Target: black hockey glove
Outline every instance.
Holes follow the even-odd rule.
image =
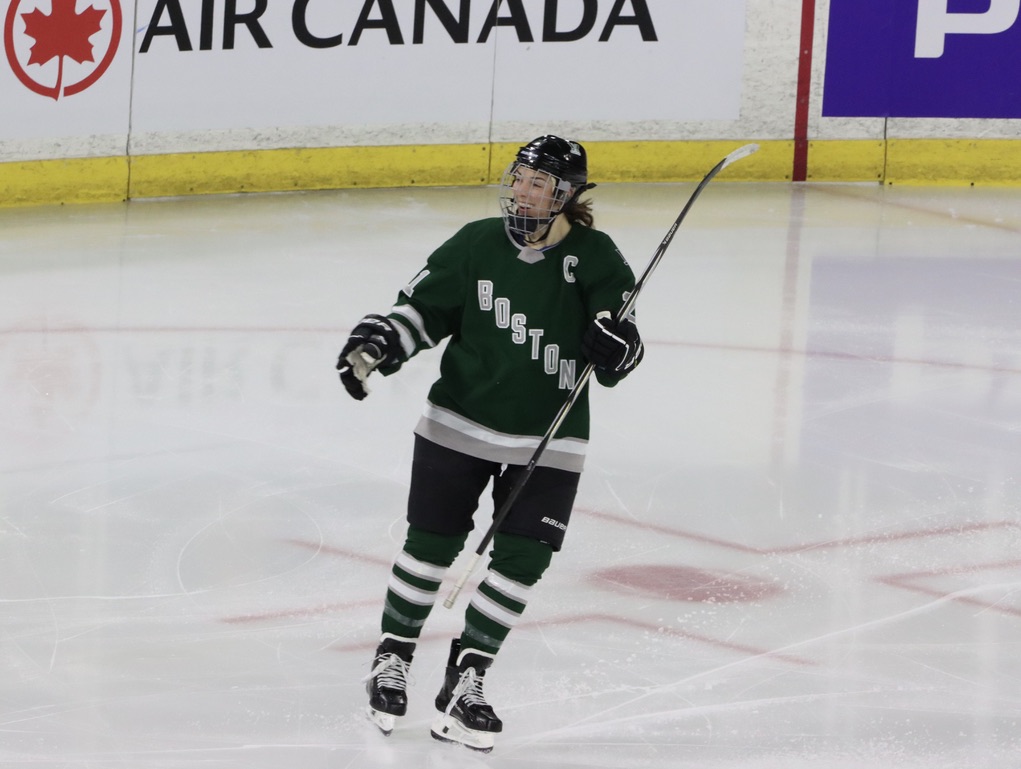
[[[597,370],[613,374],[624,375],[637,366],[644,356],[644,347],[635,324],[626,318],[622,321],[615,321],[608,312],[600,312],[589,326],[584,335],[582,342],[582,351],[587,360],[593,364]]]
[[[368,395],[367,378],[372,371],[381,366],[389,366],[400,362],[401,348],[398,332],[389,319],[381,315],[371,314],[365,317],[356,325],[341,352],[336,366],[340,379],[348,393],[357,400],[362,400]]]

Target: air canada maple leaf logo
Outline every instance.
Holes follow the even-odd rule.
[[[97,81],[107,69],[115,56],[120,38],[122,16],[119,0],[106,0],[108,8],[97,7],[98,0],[82,3],[78,0],[49,0],[49,9],[45,8],[46,0],[11,0],[4,26],[4,44],[8,61],[19,80],[32,91],[56,99],[81,92]],[[68,61],[76,65],[75,78],[69,83],[66,70]],[[106,47],[97,52],[96,47],[106,41]],[[97,36],[103,39],[99,42],[92,40]],[[25,7],[35,5],[30,11]]]

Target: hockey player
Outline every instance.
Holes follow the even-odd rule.
[[[382,634],[367,681],[370,719],[387,735],[407,709],[406,684],[417,640],[436,600],[443,576],[466,542],[481,495],[490,482],[497,510],[514,486],[588,360],[600,385],[614,386],[637,366],[645,353],[633,317],[613,317],[635,283],[635,276],[609,236],[593,228],[591,201],[578,199],[588,188],[586,151],[579,143],[546,134],[521,147],[503,175],[500,190],[501,216],[469,223],[431,254],[422,270],[401,291],[387,315],[368,315],[355,326],[338,359],[340,378],[349,394],[359,401],[367,396],[366,379],[377,368],[385,377],[398,371],[407,359],[447,339],[439,373],[415,432],[405,543],[391,570],[382,613]],[[484,676],[528,602],[533,588],[561,547],[579,482],[589,431],[589,405],[584,391],[543,455],[493,539],[488,572],[466,609],[463,633],[452,641],[444,683],[434,702],[439,714],[431,729],[433,737],[488,752],[503,725],[483,693]]]

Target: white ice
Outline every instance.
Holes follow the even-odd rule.
[[[417,653],[409,716],[387,740],[359,716],[389,565],[401,543],[413,426],[438,367],[438,352],[418,357],[359,404],[346,396],[332,367],[349,328],[363,313],[384,311],[434,248],[466,221],[497,213],[494,189],[379,190],[239,196],[0,211],[0,762],[6,767],[261,768],[726,769],[1021,768],[1021,189],[729,184],[721,177],[698,200],[637,306],[649,353],[643,366],[617,389],[593,391],[594,437],[568,539],[487,679],[487,693],[507,728],[488,757],[431,741],[427,732],[450,637],[459,631],[466,595],[452,611],[437,606]],[[694,187],[679,185],[602,185],[592,193],[598,219],[640,272]]]

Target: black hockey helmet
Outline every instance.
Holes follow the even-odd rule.
[[[567,182],[573,186],[579,186],[587,184],[587,156],[585,150],[581,144],[552,135],[545,135],[532,140],[526,145],[520,148],[516,156],[516,162],[528,167],[546,172]]]
[[[501,180],[500,205],[508,235],[519,246],[537,233],[543,232],[557,216],[584,192],[596,185],[587,182],[587,155],[581,144],[552,135],[544,135],[533,140],[519,149],[514,159],[505,171]],[[522,167],[542,175],[541,189],[537,192],[534,186],[527,195],[532,199],[526,206],[522,206],[516,186],[522,174]]]

